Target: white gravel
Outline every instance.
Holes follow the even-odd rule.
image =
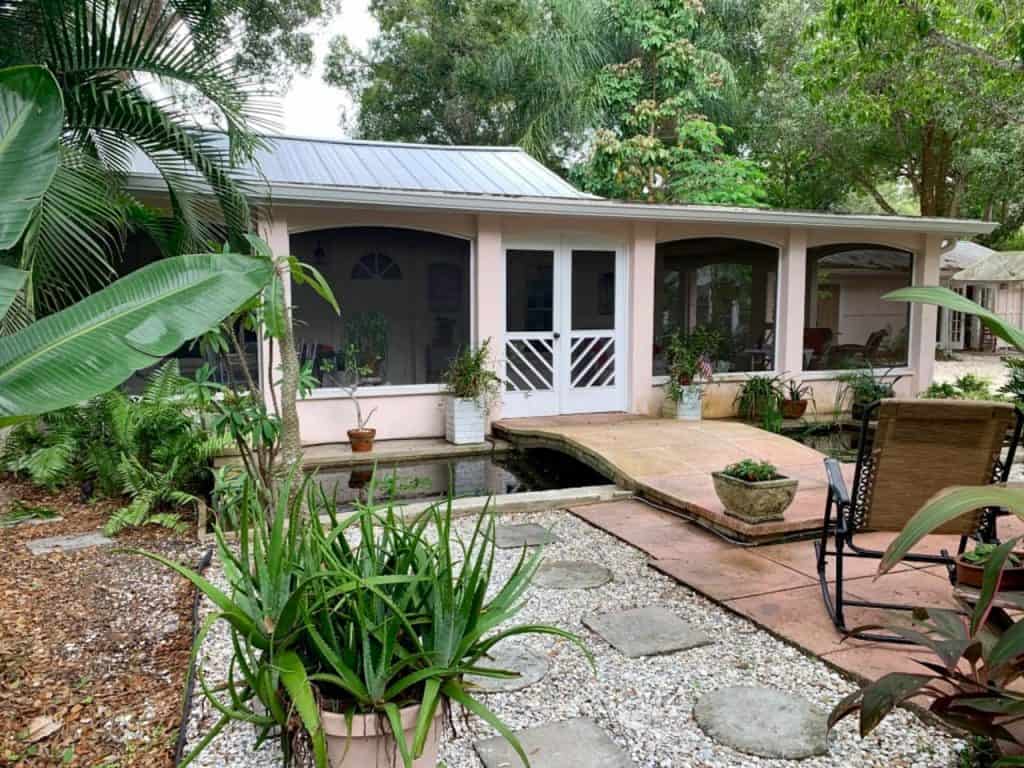
[[[1008,369],[1001,359],[1001,355],[963,352],[955,352],[955,360],[936,361],[933,379],[939,383],[951,383],[961,376],[969,373],[982,378],[988,379],[992,384],[995,391],[1008,381]],[[1006,350],[1005,355],[1013,355],[1012,351]]]
[[[552,623],[579,633],[596,658],[596,672],[573,645],[537,636],[525,642],[550,657],[551,669],[544,681],[520,692],[488,695],[485,700],[514,730],[580,716],[592,718],[644,768],[734,768],[793,766],[796,762],[750,757],[714,743],[692,722],[692,707],[703,692],[734,684],[774,686],[803,696],[827,710],[854,686],[824,665],[646,566],[646,555],[562,511],[515,517],[515,522],[535,522],[553,529],[561,541],[548,547],[547,557],[554,559],[589,559],[613,569],[615,581],[595,590],[558,591],[535,588],[517,621]],[[869,739],[859,739],[853,720],[842,723],[833,733],[829,755],[798,762],[801,768],[841,767],[930,768],[956,765],[955,755],[963,743],[941,730],[927,725],[907,711],[897,711]],[[585,615],[651,605],[661,605],[717,638],[714,645],[665,656],[628,660],[580,624]],[[213,743],[196,765],[232,768],[275,768],[281,764],[277,747],[250,752],[254,731],[247,725],[235,724]],[[478,738],[493,735],[493,731],[479,720],[457,718],[455,734],[447,734],[440,759],[446,768],[480,768],[471,744]],[[212,632],[203,649],[203,663],[211,679],[223,676],[229,651],[225,632]],[[189,730],[191,744],[216,718],[198,696]],[[498,551],[496,581],[508,573],[519,553],[511,549]],[[216,565],[211,570],[214,582],[221,582]],[[464,531],[471,521],[462,521],[458,527]]]

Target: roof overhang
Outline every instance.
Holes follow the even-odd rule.
[[[365,188],[276,183],[261,190],[275,205],[298,206],[361,206],[377,208],[443,210],[448,212],[587,217],[636,221],[716,223],[878,231],[920,232],[956,237],[991,233],[999,224],[995,222],[940,218],[879,215],[842,214],[720,206],[631,203],[596,198],[592,199],[474,195],[445,192],[403,191]],[[161,193],[167,190],[160,176],[133,174],[126,179],[129,188],[141,192]],[[259,191],[250,188],[250,193],[260,197]]]

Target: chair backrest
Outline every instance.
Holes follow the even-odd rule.
[[[897,532],[937,492],[955,485],[985,485],[993,482],[1005,438],[1017,424],[1017,410],[1010,404],[983,401],[917,400],[885,399],[878,406],[876,432],[869,451],[863,454],[858,469],[854,514],[860,518],[860,528]],[[984,510],[980,509],[944,524],[936,533],[967,535],[978,530]]]

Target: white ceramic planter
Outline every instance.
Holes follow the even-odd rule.
[[[399,768],[403,764],[386,718],[379,715],[354,715],[350,726],[344,715],[321,711],[321,719],[327,743],[329,761],[331,768]],[[425,742],[423,754],[412,762],[412,768],[435,768],[437,764],[443,706],[439,706]],[[407,743],[412,745],[419,706],[400,709],[400,717]]]
[[[699,421],[702,417],[702,390],[700,385],[689,385],[680,387],[680,398],[676,403],[676,417],[679,420],[690,421]]]
[[[484,443],[486,420],[486,410],[476,399],[449,397],[447,401],[446,416],[446,438],[449,442],[458,445]]]

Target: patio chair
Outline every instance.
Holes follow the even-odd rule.
[[[825,605],[837,629],[865,640],[900,642],[895,636],[868,632],[850,633],[844,616],[847,606],[911,611],[913,606],[846,598],[844,591],[844,560],[851,557],[880,559],[883,552],[858,546],[857,534],[870,531],[899,533],[911,517],[936,493],[953,485],[981,485],[1006,481],[1024,423],[1024,413],[1010,404],[976,401],[883,399],[868,406],[863,417],[852,493],[846,486],[838,460],[825,459],[828,489],[821,539],[815,543],[818,573]],[[960,535],[958,553],[963,553],[968,537],[990,542],[996,539],[995,519],[999,509],[980,509],[941,526],[934,533]],[[946,565],[954,582],[953,558],[944,550],[937,554],[910,553],[904,559],[911,562]],[[828,558],[835,558],[834,584],[830,587],[827,570]],[[872,590],[873,584],[867,579],[857,591]],[[1010,434],[1009,450],[1005,460],[1001,453]],[[834,539],[834,549],[828,550],[830,536]]]

